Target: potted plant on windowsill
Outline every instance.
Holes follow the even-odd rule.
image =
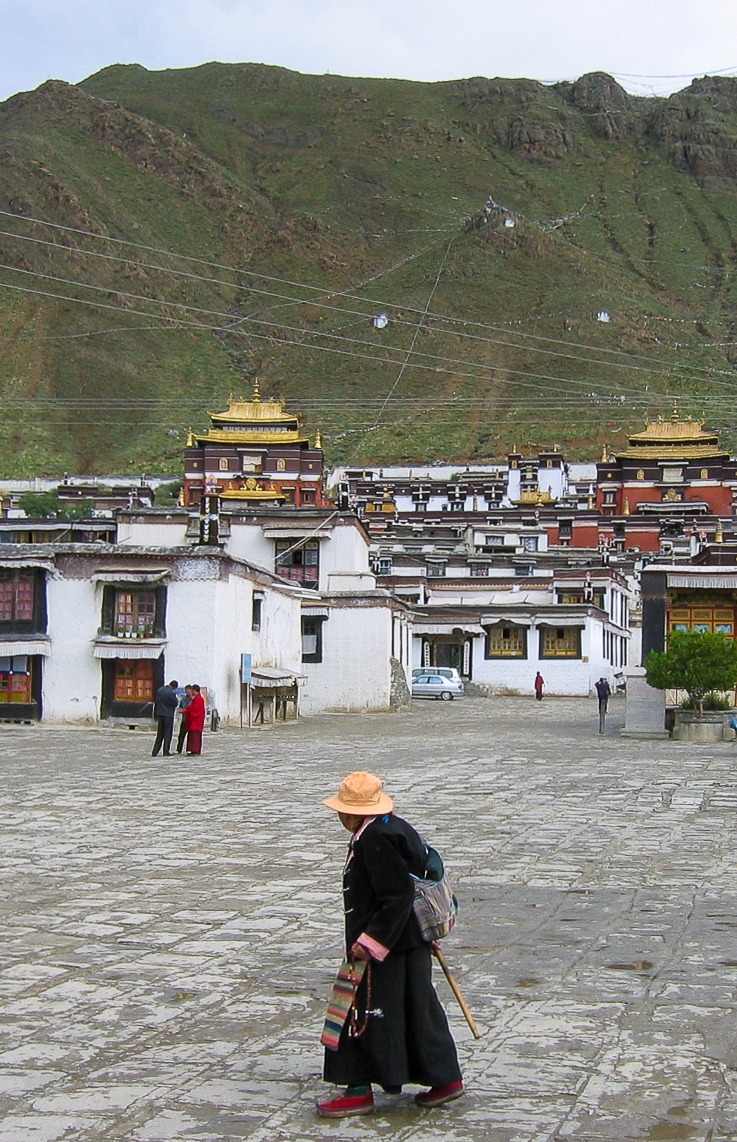
[[[714,709],[721,704],[717,699],[720,694],[733,690],[737,679],[737,644],[722,634],[692,631],[670,631],[667,648],[664,652],[651,651],[644,663],[648,684],[656,689],[667,690],[685,690],[688,696],[686,706],[676,710],[673,737],[680,740],[715,741],[731,737],[728,718],[732,707]]]

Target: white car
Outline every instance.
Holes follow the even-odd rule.
[[[464,683],[459,679],[448,678],[440,674],[421,673],[417,677],[413,676],[411,692],[413,698],[434,698],[448,701],[464,695]]]
[[[422,667],[412,669],[412,676],[413,680],[420,676],[426,676],[438,675],[460,682],[462,681],[459,671],[455,668],[441,667]]]

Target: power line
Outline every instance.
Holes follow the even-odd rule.
[[[479,322],[421,310],[398,303],[368,299],[349,291],[329,291],[308,284],[270,276],[192,257],[125,240],[109,238],[86,231],[0,210],[0,215],[64,231],[82,235],[101,241],[111,241],[119,244],[224,270],[235,275],[248,276],[331,297],[343,297],[350,300],[355,300],[366,306],[372,306],[369,310],[348,310],[317,301],[280,294],[250,286],[249,291],[256,294],[274,298],[287,304],[303,305],[309,304],[342,314],[352,314],[368,320],[378,305],[385,309],[400,309],[405,312],[416,313],[422,321],[428,318],[452,325],[464,325],[464,331],[436,329],[432,331],[445,335],[452,335],[473,338],[495,345],[506,345],[510,343],[497,341],[493,338],[484,338],[468,332],[469,325],[476,329],[483,329],[548,345],[559,345],[571,350],[570,343],[562,339],[515,331],[496,324]],[[110,261],[143,269],[172,274],[188,279],[231,288],[239,288],[236,283],[211,278],[189,272],[92,251],[86,251],[77,247],[70,248],[61,244],[21,235],[15,235],[7,231],[0,231],[6,236],[50,246],[62,252],[74,252],[86,256],[100,257]],[[597,353],[626,358],[630,361],[643,361],[642,371],[646,371],[646,365],[654,365],[660,368],[685,370],[707,376],[713,375],[714,370],[677,361],[663,363],[660,359],[609,347],[605,348],[579,343],[578,348]],[[573,360],[586,362],[579,353],[567,353],[558,354]],[[165,304],[139,295],[123,294],[146,301],[150,304]],[[394,318],[396,323],[416,329],[416,323],[407,322],[400,318]],[[230,316],[234,323],[253,319]],[[104,288],[75,282],[83,288],[99,289]],[[587,361],[600,366],[604,363],[595,359]],[[25,272],[12,266],[6,266],[10,271]],[[183,304],[171,300],[170,306],[179,306]],[[542,351],[530,346],[528,351]],[[432,247],[426,247],[421,253],[426,253]],[[641,368],[635,364],[626,367]],[[558,351],[547,350],[550,355]],[[62,278],[55,280],[68,281]],[[110,292],[107,288],[102,292]]]
[[[59,276],[20,268],[4,263],[0,268],[13,273],[108,295],[112,293],[117,297],[143,303],[150,306],[219,318],[221,322],[214,326],[201,326],[225,333],[242,333],[241,325],[248,323],[296,334],[303,338],[331,339],[343,343],[375,349],[373,342],[325,331],[252,317],[240,319],[233,325],[232,315],[226,312],[167,299],[160,299]],[[517,377],[522,376],[568,384],[581,385],[590,383],[517,368],[511,369],[503,365],[486,365],[474,362],[470,367],[482,371],[471,374],[480,378],[497,379],[499,370],[505,370]],[[605,366],[639,372],[650,372],[644,366],[618,361],[600,361],[574,354],[564,354],[523,345],[524,351],[575,361],[579,364],[592,364],[600,368]],[[423,352],[416,354],[422,360],[448,367],[446,371],[455,372],[455,366],[470,366],[464,359]],[[409,362],[407,351],[401,347],[386,344],[380,347],[384,357],[372,354],[373,359],[382,364],[390,363],[391,355],[401,354]],[[103,307],[169,322],[177,320],[169,316],[117,306]],[[479,338],[464,331],[460,336],[507,348],[519,348],[512,343],[491,338]],[[22,292],[36,293],[80,304],[94,304],[85,299],[30,290]],[[419,326],[409,326],[416,331],[409,353],[413,353]],[[710,372],[705,375],[715,384],[725,383],[715,379]],[[0,288],[21,289],[6,283],[0,283]],[[259,337],[248,328],[248,336]]]

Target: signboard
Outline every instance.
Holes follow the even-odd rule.
[[[241,680],[242,684],[251,684],[252,678],[252,655],[249,653],[242,653],[241,658]]]

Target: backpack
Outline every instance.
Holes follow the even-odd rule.
[[[424,941],[431,942],[441,939],[448,935],[454,926],[458,909],[458,902],[449,884],[441,856],[432,846],[425,844],[425,878],[420,878],[412,875],[415,893],[413,907]]]

